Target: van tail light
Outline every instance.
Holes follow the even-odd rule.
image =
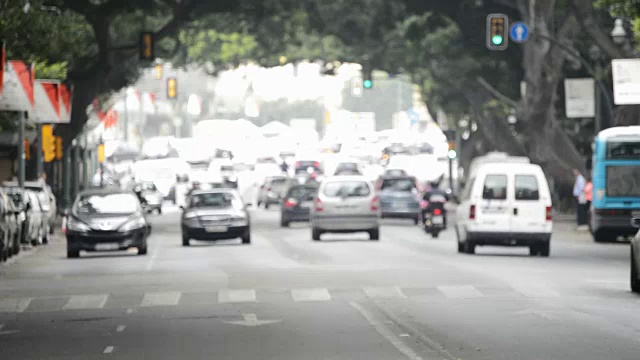
[[[301,162],[300,161],[296,161],[295,163],[295,167],[300,167],[301,166]]]
[[[422,209],[426,209],[428,205],[428,202],[425,200],[421,200],[420,203],[420,208]]]
[[[469,216],[469,220],[475,220],[476,218],[476,205],[471,205],[470,207]]]
[[[552,221],[552,208],[551,206],[547,206],[546,209],[546,221]]]
[[[435,210],[434,208],[433,214],[436,216],[438,216],[442,214],[442,213],[441,209],[437,208]]]
[[[371,203],[371,211],[376,212],[379,210],[379,200],[377,196],[375,197],[374,197]]]
[[[315,201],[315,211],[320,212],[324,210],[324,206],[322,201],[318,198]]]
[[[285,208],[290,208],[295,207],[298,203],[298,201],[297,200],[293,198],[290,198],[286,200],[284,204]]]

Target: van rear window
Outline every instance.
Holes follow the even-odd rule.
[[[515,175],[515,200],[539,200],[539,191],[537,178],[533,175]]]
[[[484,185],[483,190],[483,199],[490,200],[506,200],[507,196],[506,192],[507,190],[507,175],[487,175]]]

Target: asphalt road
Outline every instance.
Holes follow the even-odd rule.
[[[181,246],[177,210],[155,218],[148,256],[136,256],[136,252],[85,254],[78,260],[65,259],[65,241],[58,235],[51,245],[24,254],[0,268],[0,359],[11,359],[260,359],[581,359],[640,359],[640,298],[628,290],[629,244],[594,244],[585,233],[575,233],[570,224],[556,224],[550,258],[528,257],[528,249],[479,248],[477,256],[458,254],[452,231],[447,231],[438,239],[432,239],[408,221],[384,221],[379,242],[369,241],[366,235],[324,235],[321,242],[311,242],[308,226],[298,223],[289,229],[279,229],[278,210],[255,210],[252,215],[253,244],[241,245],[239,240]]]

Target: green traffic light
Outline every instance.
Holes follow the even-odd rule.
[[[458,156],[457,155],[456,151],[452,149],[448,151],[448,155],[449,159],[454,159]]]
[[[492,43],[495,45],[501,45],[503,42],[503,37],[500,35],[494,35],[492,38]]]
[[[363,81],[363,87],[366,89],[368,89],[372,88],[372,84],[373,85],[371,80],[367,79]]]

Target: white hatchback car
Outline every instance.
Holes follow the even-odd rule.
[[[458,239],[458,252],[474,253],[476,245],[529,246],[531,256],[549,256],[552,227],[552,207],[550,191],[542,169],[538,165],[522,163],[488,163],[479,166],[470,176],[457,210],[456,234]]]
[[[311,213],[312,237],[317,242],[322,234],[328,232],[342,233],[361,232],[368,232],[371,240],[379,240],[380,212],[379,200],[375,193],[373,185],[366,176],[338,176],[325,178],[321,183]]]

